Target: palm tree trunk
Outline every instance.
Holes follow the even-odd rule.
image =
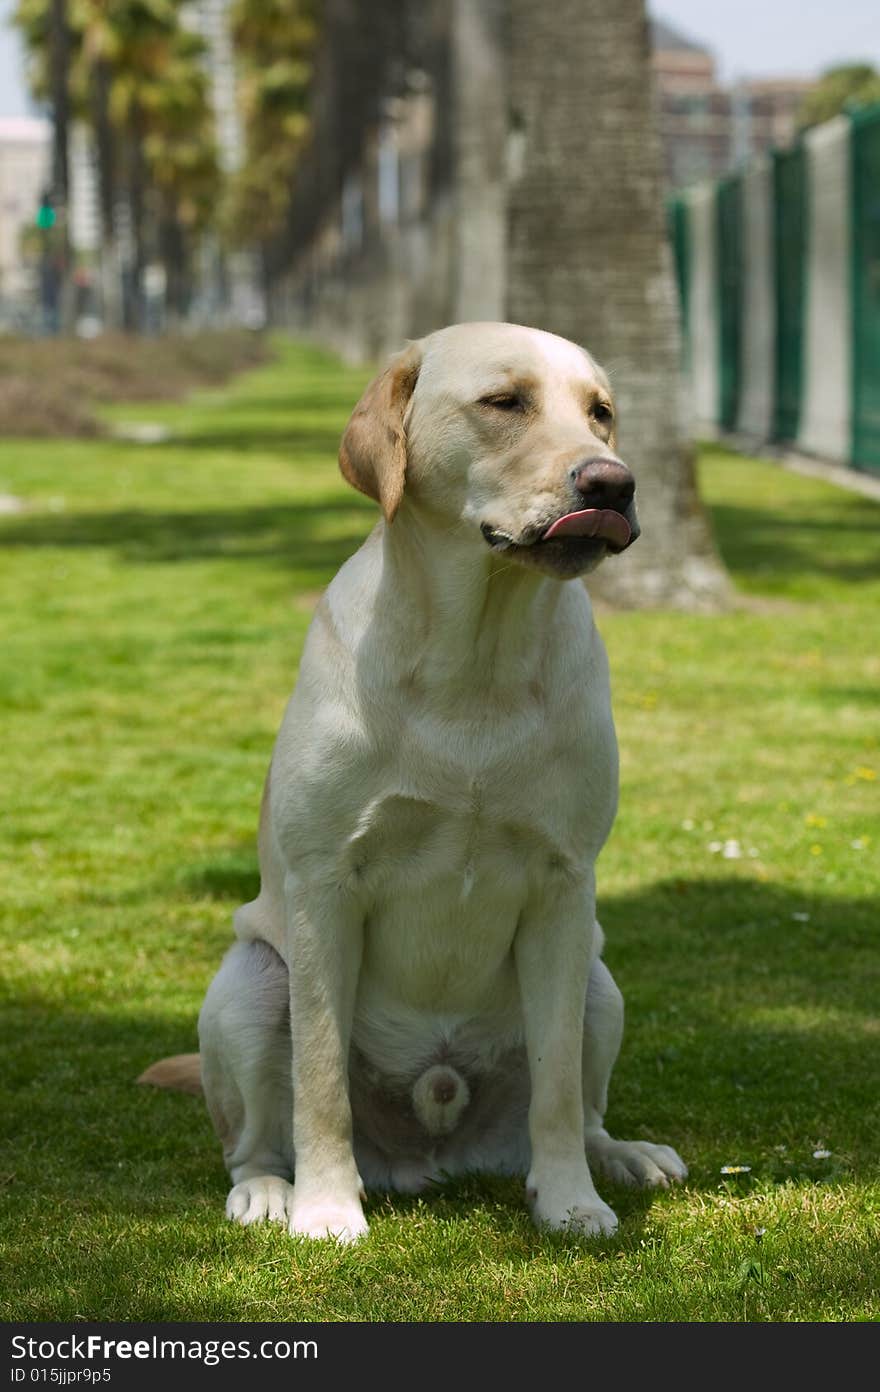
[[[505,207],[506,203],[505,156],[507,129],[506,72],[500,58],[505,38],[506,0],[454,0],[451,15],[452,130],[456,168],[455,190],[454,255],[456,268],[452,312],[453,320],[495,320],[504,318],[506,255]]]
[[[144,325],[144,289],[143,280],[146,263],[146,215],[147,173],[143,153],[143,135],[140,111],[136,101],[132,106],[129,123],[128,140],[128,172],[127,189],[131,228],[132,250],[129,318],[135,332],[142,332]]]
[[[121,273],[115,225],[115,211],[117,198],[116,179],[116,141],[109,108],[110,89],[112,77],[110,66],[105,59],[96,59],[92,69],[92,121],[97,159],[101,234],[101,277],[104,320],[106,327],[116,329],[122,326],[122,300]]]
[[[52,175],[53,197],[57,218],[56,242],[58,247],[60,285],[59,294],[61,331],[67,333],[73,329],[74,311],[69,224],[70,179],[69,150],[70,101],[69,84],[71,41],[66,0],[51,0],[49,15],[49,66],[52,113]]]
[[[683,425],[678,307],[666,229],[661,149],[652,93],[648,28],[643,0],[556,0],[546,5],[529,0],[510,0],[510,105],[518,149],[508,208],[508,318],[538,326],[582,343],[609,370],[621,418],[619,449],[636,474],[642,537],[619,561],[606,562],[590,582],[590,589],[621,605],[711,609],[726,602],[728,587],[696,489],[692,448]]]
[[[166,273],[166,302],[168,322],[176,329],[185,321],[190,299],[190,280],[187,238],[172,201],[168,199],[163,210],[159,230],[160,257]]]

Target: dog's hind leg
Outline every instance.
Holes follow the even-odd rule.
[[[199,1018],[202,1077],[207,1104],[233,1183],[226,1205],[227,1216],[246,1225],[264,1218],[287,1223],[292,1197],[293,1148],[291,1132],[292,1104],[288,972],[280,956],[263,941],[238,942],[229,950],[207,993]]]
[[[644,1141],[618,1141],[609,1136],[603,1125],[609,1082],[622,1040],[624,1012],[622,996],[609,970],[601,958],[597,958],[592,968],[588,984],[584,1023],[583,1073],[585,1142],[588,1161],[612,1180],[630,1185],[666,1187],[672,1181],[684,1179],[688,1173],[685,1164],[671,1147]]]

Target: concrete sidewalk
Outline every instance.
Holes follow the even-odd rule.
[[[880,476],[793,452],[771,457],[771,461],[787,469],[810,477],[817,478],[858,493],[880,502]]]

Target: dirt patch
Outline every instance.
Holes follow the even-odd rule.
[[[15,436],[86,436],[104,433],[93,409],[99,403],[177,399],[198,388],[220,385],[236,373],[266,361],[272,354],[264,336],[243,329],[150,339],[108,333],[93,340],[61,339],[0,339],[0,434]]]
[[[73,437],[92,436],[99,433],[99,427],[87,404],[68,386],[62,382],[44,381],[36,377],[0,373],[0,434],[7,436],[64,436]]]

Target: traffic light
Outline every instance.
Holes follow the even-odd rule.
[[[38,229],[49,230],[56,224],[57,215],[52,203],[51,193],[47,191],[42,194],[40,204],[36,213],[35,222]]]

